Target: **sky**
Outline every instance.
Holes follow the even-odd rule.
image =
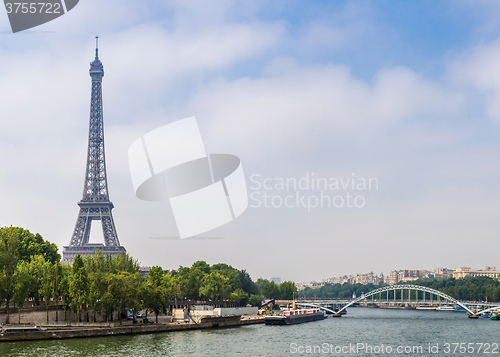
[[[498,1],[244,1],[152,0],[140,3],[128,0],[82,0],[72,11],[46,24],[13,34],[5,11],[0,16],[0,226],[21,226],[62,247],[69,244],[79,209],[77,205],[82,196],[87,148],[91,84],[88,68],[94,57],[95,36],[99,36],[99,56],[104,66],[103,91],[106,158],[109,191],[119,242],[144,266],[158,265],[171,270],[203,259],[210,264],[226,263],[249,272],[253,279],[277,277],[298,282],[326,279],[332,276],[373,272],[389,274],[391,270],[499,266],[500,222],[500,24]],[[132,141],[160,126],[195,115],[207,152],[232,154],[240,157],[247,184],[249,206],[243,214],[229,223],[199,236],[180,240],[169,202],[150,202],[137,199],[131,182],[127,153]],[[94,221],[91,242],[101,243],[98,222]]]

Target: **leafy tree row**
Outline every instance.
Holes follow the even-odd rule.
[[[297,289],[294,283],[290,281],[286,281],[278,285],[274,282],[259,278],[256,284],[262,296],[271,299],[277,299],[290,300],[298,298],[298,294]]]
[[[27,297],[32,297],[35,303],[39,304],[41,299],[52,295],[51,288],[53,275],[60,259],[56,245],[45,240],[38,234],[33,234],[27,230],[17,227],[0,227],[0,300],[5,303],[7,315],[7,322],[9,319],[9,310],[10,304],[13,300],[17,306],[22,307]]]
[[[345,283],[343,284],[326,284],[318,288],[313,289],[309,287],[307,287],[299,292],[299,296],[302,298],[340,298],[344,299],[347,298],[351,298],[354,294],[359,297],[362,293],[366,293],[381,287],[384,285],[362,284],[351,284]]]
[[[425,279],[421,279],[414,282],[415,284],[432,288],[438,290],[459,300],[478,301],[491,301],[500,302],[500,281],[489,277],[475,277],[466,276],[466,277],[457,279],[453,278]]]
[[[42,299],[47,310],[47,321],[50,302],[53,300],[57,310],[60,298],[64,311],[73,310],[80,320],[82,310],[87,310],[95,321],[96,314],[105,314],[107,318],[117,311],[123,315],[127,309],[136,312],[143,309],[155,313],[157,319],[158,315],[167,311],[170,301],[174,299],[211,300],[231,300],[243,306],[247,304],[258,305],[265,298],[293,299],[298,296],[294,282],[285,282],[280,285],[260,278],[256,284],[245,270],[239,270],[226,264],[216,264],[211,266],[203,261],[197,261],[190,267],[182,267],[167,274],[160,266],[151,267],[147,278],[140,276],[138,262],[125,253],[113,259],[109,256],[98,255],[83,258],[77,254],[71,267],[60,263],[56,245],[43,240],[41,236],[18,227],[0,227],[0,301],[5,304],[8,320],[12,302],[19,310],[30,297],[34,305],[41,305]]]
[[[214,300],[221,300],[226,299],[239,302],[241,306],[249,303],[253,305],[258,305],[266,298],[273,298],[290,300],[294,298],[298,297],[297,290],[293,282],[287,281],[279,285],[264,279],[260,278],[254,283],[246,270],[239,270],[226,264],[216,264],[211,266],[203,261],[197,261],[190,267],[181,267],[176,271],[172,271],[178,297],[196,300],[202,298]]]

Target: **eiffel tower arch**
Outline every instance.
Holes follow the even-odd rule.
[[[105,159],[102,94],[102,79],[104,75],[103,66],[98,56],[97,36],[95,59],[91,62],[89,71],[92,82],[88,149],[86,169],[82,199],[78,204],[80,208],[77,220],[69,246],[63,247],[63,262],[71,263],[76,255],[94,255],[100,250],[102,254],[116,256],[126,251],[124,247],[120,246],[112,214],[113,204],[109,201]],[[89,243],[92,221],[100,221],[103,229],[104,243]]]

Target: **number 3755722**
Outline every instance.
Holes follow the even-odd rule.
[[[61,14],[61,3],[45,3],[41,2],[37,3],[27,3],[15,2],[13,3],[4,3],[8,14],[12,13],[19,14],[17,13],[28,14]]]

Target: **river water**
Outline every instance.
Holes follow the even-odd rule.
[[[469,319],[465,313],[367,308],[348,308],[348,314],[340,318],[329,317],[325,320],[290,326],[275,326],[255,325],[224,329],[199,330],[130,336],[121,336],[79,339],[0,343],[0,357],[21,356],[125,356],[129,357],[150,356],[268,356],[273,357],[292,356],[435,356],[500,355],[500,322],[487,319]]]

